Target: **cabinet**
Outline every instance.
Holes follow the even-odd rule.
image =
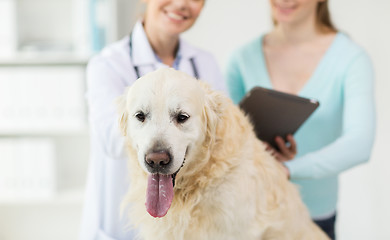
[[[87,62],[93,51],[88,14],[88,0],[0,0],[0,240],[37,239],[77,239],[80,221],[89,154],[89,141],[86,104],[85,99],[85,70]]]
[[[0,0],[0,240],[51,239],[63,240],[77,239],[80,224],[89,155],[89,140],[87,114],[88,110],[85,99],[85,69],[89,58],[104,46],[128,34],[138,15],[134,13],[140,9],[139,0]]]
[[[54,63],[50,61],[41,61],[27,62],[18,60],[14,61],[0,62],[0,149],[1,154],[0,163],[0,239],[51,239],[58,234],[53,229],[64,231],[64,239],[76,239],[80,219],[89,152],[87,113],[84,96],[85,90],[85,72],[86,60],[65,59],[59,59]],[[29,232],[34,224],[41,229],[43,225],[48,227],[48,231],[37,231]],[[24,230],[16,232],[16,226]]]

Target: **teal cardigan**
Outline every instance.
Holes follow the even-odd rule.
[[[374,77],[372,64],[364,50],[343,33],[338,33],[312,75],[298,95],[319,100],[320,106],[298,130],[294,135],[298,146],[298,152],[295,158],[285,164],[289,169],[292,182],[298,184],[303,199],[314,219],[320,219],[335,213],[338,195],[338,176],[341,172],[369,160],[374,140],[375,132]],[[263,35],[253,41],[234,52],[227,67],[227,84],[230,95],[234,102],[238,103],[246,93],[255,86],[260,86],[268,88],[273,88],[267,71],[265,58],[262,46]]]

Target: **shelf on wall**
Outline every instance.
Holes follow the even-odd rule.
[[[56,54],[52,53],[48,54],[35,53],[33,54],[20,54],[10,57],[4,58],[0,58],[0,67],[22,67],[27,66],[31,67],[44,66],[79,66],[81,67],[86,66],[91,56],[81,56],[73,54]]]
[[[84,131],[87,127],[87,123],[85,99],[85,66],[54,66],[50,67],[42,66],[30,66],[10,67],[0,67],[0,113],[2,117],[0,120],[0,134],[9,135],[13,134],[56,133],[63,133]]]
[[[48,130],[38,130],[40,129],[34,130],[28,129],[22,130],[24,129],[9,130],[11,129],[4,130],[0,130],[0,138],[5,138],[26,137],[40,137],[45,136],[49,137],[68,136],[88,136],[89,132],[89,129],[86,123],[85,126],[81,128],[77,129],[66,129],[60,128]]]
[[[80,205],[83,203],[84,195],[84,187],[78,187],[80,188],[68,189],[59,191],[52,196],[42,197],[21,198],[19,197],[3,199],[0,198],[0,207],[5,205],[7,206],[18,205],[22,205],[26,206],[31,205],[51,205],[55,206],[70,205]]]

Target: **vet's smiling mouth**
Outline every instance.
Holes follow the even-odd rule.
[[[146,198],[146,203],[145,203],[147,211],[151,216],[156,217],[164,217],[167,213],[171,205],[173,199],[174,193],[173,187],[174,188],[176,176],[180,170],[184,165],[186,153],[181,166],[175,173],[171,174],[164,174],[167,170],[167,166],[169,165],[171,158],[169,153],[165,151],[160,151],[147,154],[145,158],[149,170],[152,170],[148,177],[147,189]]]

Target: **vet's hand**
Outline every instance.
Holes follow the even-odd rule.
[[[296,142],[294,138],[290,133],[287,137],[287,143],[282,137],[278,136],[274,139],[279,149],[279,151],[278,151],[267,144],[267,150],[271,152],[271,153],[276,159],[277,160],[283,162],[291,160],[295,157],[297,153],[297,149]]]

